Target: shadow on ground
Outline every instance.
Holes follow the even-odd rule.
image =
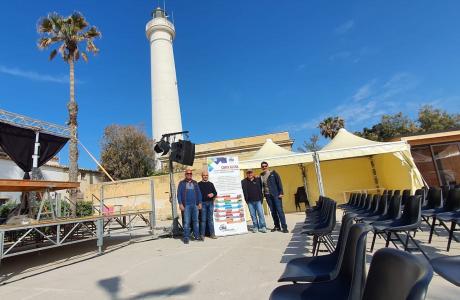
[[[125,297],[120,296],[122,282],[121,278],[117,276],[105,279],[98,281],[98,285],[108,294],[111,300],[132,300],[143,299],[162,296],[167,297],[173,297],[178,295],[182,295],[188,293],[192,290],[192,285],[189,284],[176,286],[175,287],[159,289],[141,293],[136,295]]]
[[[2,259],[0,270],[0,284],[3,285],[18,281],[38,275],[50,272],[54,270],[66,267],[84,261],[90,260],[99,256],[97,250],[96,241],[92,240],[75,244],[54,248],[36,252],[31,255],[25,254]],[[133,243],[139,243],[151,240],[153,236],[146,234],[142,234],[133,239],[128,235],[119,235],[104,239],[104,255],[121,249]]]

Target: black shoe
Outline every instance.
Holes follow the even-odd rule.
[[[199,241],[204,241],[205,239],[205,237],[204,236],[200,236],[199,239]]]
[[[288,229],[286,228],[281,231],[284,233],[289,233]]]
[[[186,244],[189,244],[189,240],[188,239],[183,241],[185,245]]]
[[[276,227],[272,229],[271,232],[280,231],[282,230],[280,228],[276,228]]]

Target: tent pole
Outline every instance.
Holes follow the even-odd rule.
[[[315,165],[316,177],[317,177],[318,185],[320,196],[325,196],[322,177],[321,172],[319,154],[315,151],[313,157]]]

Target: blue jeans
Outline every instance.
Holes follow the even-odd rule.
[[[264,217],[264,213],[261,201],[248,201],[248,206],[251,217],[253,223],[253,227],[257,229],[265,229],[266,227],[265,219]]]
[[[199,233],[198,214],[198,209],[196,205],[191,204],[185,206],[184,215],[184,240],[188,240],[190,237],[190,221],[192,221],[193,227],[193,232],[196,240],[197,239],[199,238],[198,231]]]
[[[213,201],[203,201],[202,203],[201,218],[201,230],[200,232],[201,236],[204,236],[206,232],[206,226],[208,226],[209,232],[213,237],[214,233],[213,216],[214,205]]]
[[[287,226],[284,212],[283,210],[282,201],[279,197],[275,199],[272,195],[265,195],[267,200],[267,203],[270,209],[274,223],[275,228],[280,228],[280,222],[283,229],[287,229]]]

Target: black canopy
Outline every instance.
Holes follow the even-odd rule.
[[[32,171],[33,163],[32,156],[34,152],[35,137],[36,135],[34,130],[13,125],[6,123],[0,122],[0,145],[3,150],[25,173],[23,178],[28,178],[28,172]],[[39,149],[39,154],[38,167],[42,166],[61,150],[68,140],[68,138],[60,136],[40,132],[39,137],[40,148]]]

